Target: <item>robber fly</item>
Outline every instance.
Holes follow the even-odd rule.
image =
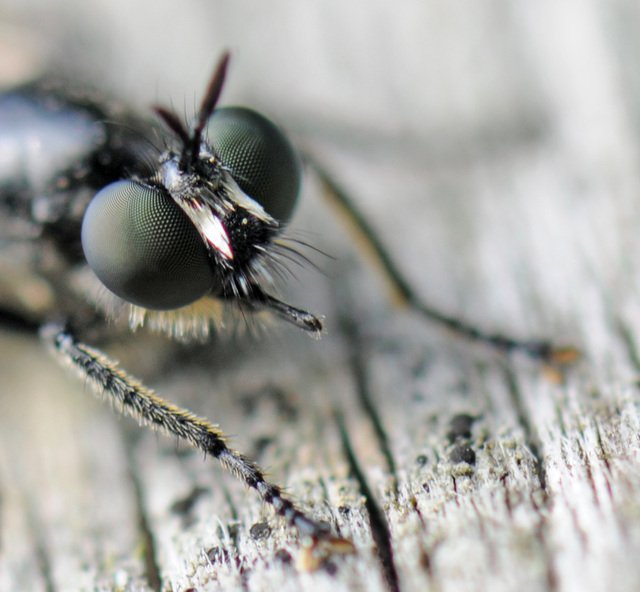
[[[161,106],[152,109],[173,137],[165,139],[170,148],[157,154],[157,127],[88,95],[37,83],[0,95],[0,243],[5,263],[0,270],[0,321],[34,331],[65,364],[73,367],[95,390],[138,419],[186,441],[211,456],[258,494],[304,538],[345,547],[349,545],[293,504],[252,460],[228,447],[222,433],[208,422],[161,399],[84,341],[98,334],[107,321],[125,322],[131,330],[144,326],[179,340],[204,339],[234,319],[248,319],[267,313],[317,336],[322,330],[321,319],[274,297],[272,289],[288,259],[296,256],[282,235],[299,195],[302,175],[300,159],[284,134],[267,118],[245,107],[217,107],[229,60],[227,53],[217,66],[193,124],[187,127],[175,113]],[[425,316],[461,334],[505,351],[521,350],[547,363],[561,362],[568,354],[543,342],[525,342],[481,332],[424,304],[405,281],[365,221],[342,191],[318,165],[315,173],[376,254],[380,268],[403,302]]]

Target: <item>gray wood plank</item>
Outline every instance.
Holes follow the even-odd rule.
[[[303,5],[282,0],[265,7],[188,3],[188,10],[123,9],[115,3],[62,3],[53,10],[32,2],[36,30],[50,18],[54,52],[143,106],[169,95],[188,111],[222,46],[235,50],[227,100],[249,102],[278,118],[337,178],[363,208],[416,289],[435,305],[489,329],[525,337],[548,337],[581,347],[583,358],[561,383],[554,383],[538,364],[517,355],[510,360],[454,337],[391,305],[385,287],[323,205],[312,174],[295,227],[305,241],[336,258],[314,257],[326,274],[300,269],[289,293],[292,300],[326,316],[327,332],[319,343],[283,328],[258,339],[181,351],[144,336],[112,346],[111,353],[162,395],[216,421],[309,511],[326,520],[357,545],[355,556],[333,556],[317,570],[309,570],[299,540],[214,463],[172,441],[119,419],[46,358],[34,341],[3,333],[0,352],[0,588],[10,590],[151,589],[159,576],[164,590],[388,590],[396,577],[398,590],[635,590],[640,582],[638,415],[638,222],[637,7],[628,1],[510,4],[488,0],[461,5],[406,2],[392,8],[383,3]],[[450,432],[454,417],[471,416],[470,434],[456,440]],[[97,56],[114,68],[90,72]]]

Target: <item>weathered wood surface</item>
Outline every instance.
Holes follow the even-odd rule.
[[[354,556],[334,556],[316,572],[302,569],[300,542],[213,462],[113,414],[45,355],[37,342],[5,332],[0,338],[0,590],[389,590],[636,591],[640,585],[640,482],[638,370],[640,185],[638,181],[638,9],[632,1],[504,3],[478,0],[458,5],[324,3],[317,9],[282,1],[265,8],[187,3],[181,12],[128,12],[117,43],[111,40],[110,7],[89,3],[79,10],[85,36],[106,63],[122,52],[135,63],[98,76],[126,88],[136,81],[139,105],[163,98],[155,77],[189,106],[222,46],[237,52],[227,98],[264,107],[290,125],[362,205],[411,280],[430,302],[488,328],[524,337],[545,337],[579,346],[585,356],[560,385],[552,383],[535,363],[517,356],[508,360],[436,330],[411,314],[393,310],[376,275],[366,267],[320,201],[312,182],[296,226],[308,241],[337,259],[318,259],[327,276],[305,269],[291,292],[294,301],[326,314],[327,333],[319,343],[286,328],[258,340],[178,351],[141,334],[108,350],[164,396],[220,423],[237,447],[253,456],[311,512],[327,520],[358,547]],[[460,413],[474,417],[469,436],[454,441],[450,423]],[[61,18],[58,37],[78,44]],[[167,40],[163,51],[148,46],[154,34]],[[42,23],[52,16],[39,5]],[[184,31],[178,41],[167,32]]]

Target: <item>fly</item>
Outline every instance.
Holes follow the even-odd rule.
[[[131,330],[144,326],[179,340],[203,339],[233,323],[265,315],[277,317],[316,336],[322,332],[322,322],[316,315],[275,298],[272,290],[290,258],[298,256],[286,240],[286,229],[300,192],[302,176],[300,158],[285,135],[269,119],[245,107],[217,107],[230,57],[226,53],[218,64],[192,127],[187,127],[173,111],[154,106],[156,115],[173,136],[173,145],[158,156],[150,140],[158,131],[147,122],[91,99],[38,85],[0,95],[0,240],[5,262],[0,270],[0,321],[34,330],[64,364],[72,366],[85,381],[131,415],[185,441],[214,458],[251,489],[305,539],[343,553],[352,547],[293,503],[276,484],[268,482],[258,464],[228,446],[222,433],[206,420],[166,402],[85,341],[104,330],[105,319],[127,324]],[[424,303],[403,277],[364,218],[326,172],[314,164],[318,177],[374,253],[382,272],[402,302],[422,315],[468,338],[478,340],[507,353],[517,349],[551,366],[575,360],[576,350],[485,333]]]

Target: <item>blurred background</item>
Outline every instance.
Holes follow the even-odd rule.
[[[633,387],[640,369],[636,335],[640,334],[640,4],[635,0],[400,0],[250,1],[169,0],[0,0],[0,86],[10,86],[43,73],[61,73],[80,84],[91,84],[145,112],[153,102],[172,106],[187,117],[193,114],[221,52],[231,50],[232,61],[222,102],[248,105],[270,115],[337,178],[364,211],[420,294],[439,308],[492,330],[574,344],[585,356],[566,384],[554,391],[535,366],[516,366],[514,384],[505,379],[501,364],[476,365],[477,357],[450,355],[448,336],[440,341],[414,319],[404,324],[393,315],[378,279],[356,265],[356,250],[322,202],[312,174],[293,229],[328,256],[311,256],[325,274],[297,269],[291,301],[326,316],[327,333],[319,343],[293,332],[252,352],[252,374],[232,355],[215,358],[222,371],[203,375],[179,374],[180,357],[159,380],[163,392],[218,421],[247,447],[247,413],[233,417],[234,394],[260,388],[265,375],[299,393],[296,404],[319,407],[279,430],[281,424],[253,418],[253,434],[280,432],[259,461],[295,477],[306,474],[315,483],[314,462],[337,441],[332,406],[344,412],[355,449],[384,507],[388,497],[381,456],[370,455],[369,427],[354,403],[353,387],[348,375],[336,311],[342,293],[334,281],[348,279],[352,311],[371,322],[379,349],[369,369],[377,382],[376,400],[404,486],[435,518],[417,536],[433,558],[429,574],[467,577],[471,590],[477,582],[469,563],[484,558],[481,537],[471,526],[462,547],[446,520],[455,520],[462,494],[449,492],[447,512],[422,484],[423,475],[414,467],[417,452],[446,461],[443,421],[460,410],[482,416],[488,433],[521,443],[525,459],[536,446],[547,465],[550,506],[534,507],[526,544],[550,546],[535,562],[516,534],[512,545],[500,540],[492,560],[507,548],[521,553],[521,564],[501,564],[519,590],[522,571],[557,562],[549,571],[530,577],[543,589],[555,577],[569,589],[603,589],[612,578],[637,584],[638,574],[631,550],[640,548],[638,527],[637,394]],[[72,441],[64,455],[51,453],[61,464],[67,454],[87,454],[86,466],[102,461],[102,445],[89,429],[81,447]],[[152,478],[141,479],[160,517],[172,503]],[[43,381],[38,405],[26,405],[25,416],[42,407],[42,425],[51,423],[49,380]],[[135,467],[160,474],[171,460],[153,465],[159,439],[149,435],[149,452]],[[298,446],[306,417],[321,418],[307,432],[323,445]],[[3,380],[17,365],[3,355],[14,347],[10,337],[0,344]],[[94,489],[112,505],[107,482],[114,471],[96,470],[106,481]],[[602,434],[615,440],[608,457],[593,444]],[[128,367],[145,377],[144,355],[155,356],[151,348]],[[81,429],[71,414],[68,430],[49,426],[55,437]],[[40,347],[33,342],[27,368],[39,365]],[[10,461],[34,439],[26,437],[5,456]],[[179,478],[155,479],[165,487],[178,489]],[[585,450],[593,452],[592,464],[579,473]],[[93,499],[86,503],[87,524],[95,522]],[[107,531],[115,521],[108,510],[100,515]],[[69,483],[59,484],[59,499],[69,500]],[[78,412],[77,393],[70,392],[68,407]],[[237,372],[225,388],[225,364]],[[333,478],[337,454],[326,453]],[[584,445],[584,428],[598,433]],[[605,408],[611,411],[598,425],[595,416]],[[96,422],[108,416],[96,403]],[[224,391],[219,399],[209,395],[209,389]],[[489,506],[487,524],[493,524],[493,506]],[[597,484],[591,469],[605,475]]]

